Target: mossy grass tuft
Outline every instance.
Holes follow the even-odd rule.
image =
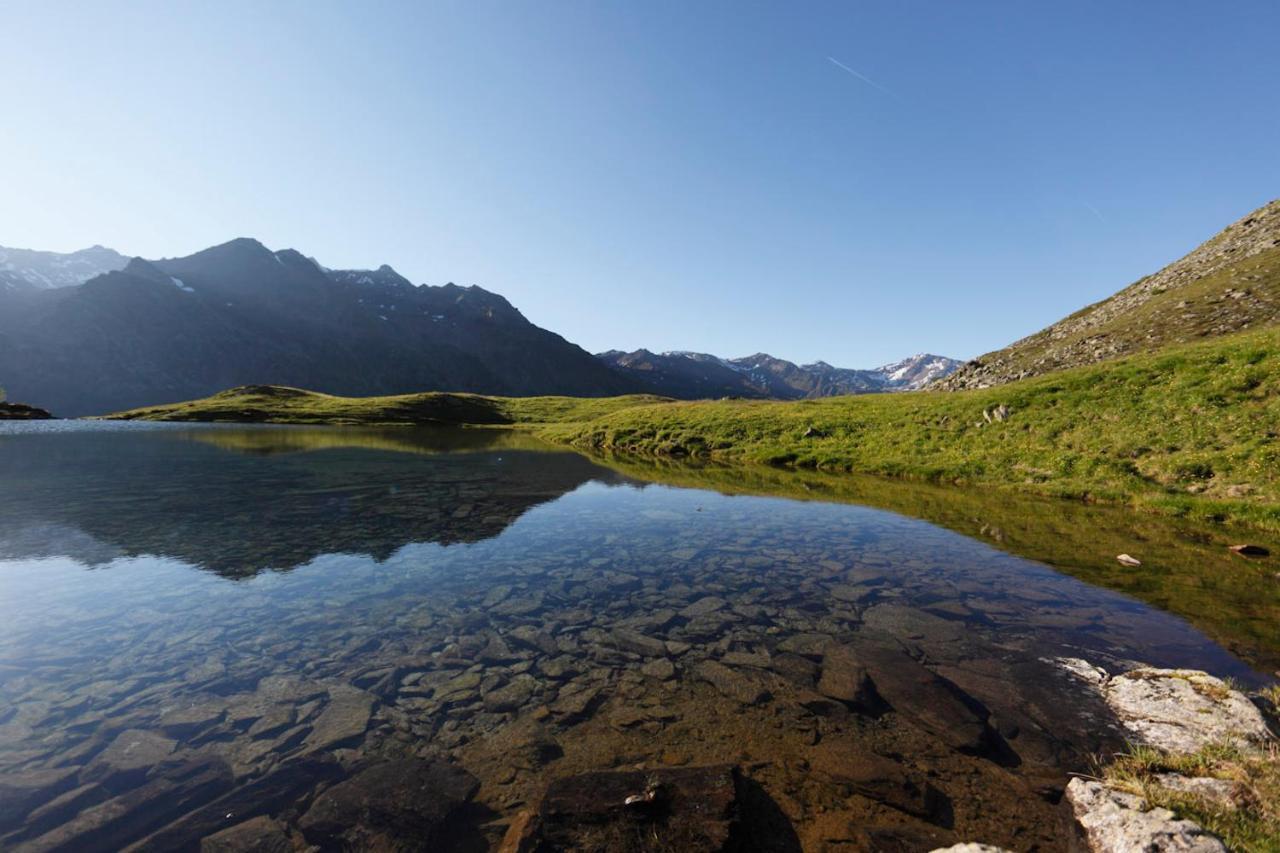
[[[1265,853],[1280,853],[1280,747],[1273,744],[1261,751],[1245,753],[1230,745],[1209,745],[1194,753],[1177,755],[1146,747],[1134,747],[1102,770],[1102,778],[1114,787],[1143,797],[1151,806],[1167,808],[1181,818],[1190,819],[1223,839],[1229,849]],[[1219,802],[1162,785],[1158,777],[1166,773],[1226,780],[1234,783],[1235,794],[1229,803]]]

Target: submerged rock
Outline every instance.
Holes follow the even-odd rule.
[[[299,826],[311,841],[324,845],[339,844],[347,849],[431,849],[449,829],[446,825],[462,805],[471,799],[479,787],[479,781],[465,770],[437,761],[403,759],[370,767],[322,792],[299,821]]]
[[[663,641],[627,629],[615,629],[610,636],[610,641],[612,645],[620,650],[646,657],[661,657],[666,656],[667,650]]]
[[[296,849],[281,823],[266,816],[258,816],[202,839],[199,853],[287,853]]]
[[[709,683],[722,694],[745,705],[756,705],[768,700],[771,694],[758,679],[754,677],[743,674],[715,661],[705,661],[694,667],[694,674],[700,679]]]
[[[929,783],[908,773],[903,766],[894,761],[866,751],[841,745],[836,745],[818,751],[810,763],[813,773],[848,788],[851,792],[917,817],[928,819],[938,816],[947,806],[946,797]]]
[[[1163,808],[1150,808],[1142,797],[1116,790],[1100,782],[1075,778],[1067,785],[1066,794],[1074,819],[1082,831],[1089,849],[1098,853],[1126,853],[1130,851],[1178,851],[1182,853],[1226,853],[1227,849],[1218,838],[1191,821],[1177,819],[1173,812]]]
[[[157,733],[145,730],[129,729],[122,732],[86,767],[81,776],[82,782],[96,782],[107,787],[121,790],[141,782],[151,768],[163,761],[175,750],[176,742]]]
[[[334,748],[358,737],[365,732],[368,727],[374,701],[371,695],[360,690],[350,688],[331,692],[331,701],[318,718],[304,744],[304,752],[308,753]]]
[[[526,852],[537,850],[629,850],[633,849],[719,851],[727,849],[738,814],[737,771],[729,765],[640,771],[603,771],[586,773],[552,782],[533,820],[512,833],[510,850]]]
[[[33,770],[7,773],[0,777],[0,829],[16,826],[28,812],[75,786],[78,767]]]
[[[833,644],[824,651],[821,669],[821,676],[817,685],[817,691],[825,696],[855,705],[868,706],[874,702],[875,693],[870,676],[866,668],[859,660],[855,651],[848,646]]]
[[[31,851],[103,851],[123,848],[154,830],[171,822],[217,797],[231,787],[233,781],[231,772],[224,763],[213,758],[164,767],[140,786],[122,795],[87,808],[65,823],[24,844],[21,849]]]
[[[483,698],[484,707],[488,710],[494,712],[502,712],[517,711],[529,703],[537,689],[539,683],[533,678],[527,675],[518,677],[506,685],[486,693]]]
[[[903,651],[888,647],[875,646],[857,650],[857,656],[870,674],[876,693],[899,715],[933,734],[953,748],[973,752],[984,752],[991,744],[991,733],[986,721],[987,716],[979,704],[951,682],[928,669]]]

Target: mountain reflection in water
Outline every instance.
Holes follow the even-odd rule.
[[[95,567],[122,556],[152,555],[173,558],[227,577],[248,577],[265,570],[289,570],[329,553],[365,554],[383,561],[408,543],[456,544],[495,537],[531,508],[557,498],[591,480],[618,484],[626,479],[573,453],[560,452],[523,434],[499,430],[180,427],[175,429],[73,433],[56,437],[56,448],[23,449],[32,441],[49,442],[50,436],[0,436],[7,487],[0,496],[0,558],[69,556]]]

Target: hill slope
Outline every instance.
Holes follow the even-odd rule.
[[[1019,379],[1127,355],[1280,322],[1280,199],[1246,216],[1176,262],[1111,296],[1003,349],[983,355],[933,386],[949,390],[990,387]]]
[[[47,290],[0,293],[0,381],[14,398],[32,400],[65,416],[92,414],[205,396],[231,386],[260,383],[314,388],[337,394],[368,395],[443,390],[507,395],[550,394],[597,396],[627,393],[637,388],[576,345],[529,322],[502,297],[477,287],[416,287],[385,265],[377,270],[328,270],[294,250],[272,251],[256,241],[242,238],[183,258],[148,261],[134,259],[125,267],[74,286]]]
[[[599,359],[652,393],[684,399],[706,399],[730,396],[758,399],[801,399],[843,395],[917,389],[957,368],[961,362],[941,356],[922,354],[874,369],[839,369],[823,362],[800,365],[762,353],[740,358],[727,359],[704,353],[688,352],[655,353],[642,349],[627,353],[616,350],[598,354]]]

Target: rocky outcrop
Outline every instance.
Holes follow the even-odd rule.
[[[1077,824],[1081,827],[1089,849],[1101,853],[1127,853],[1131,851],[1150,851],[1154,853],[1165,851],[1184,851],[1188,853],[1226,853],[1227,848],[1220,840],[1193,822],[1179,819],[1166,808],[1149,808],[1141,797],[1116,790],[1102,783],[1076,778],[1068,784],[1066,796]]]
[[[1173,755],[1191,754],[1210,746],[1230,745],[1249,754],[1275,741],[1263,717],[1248,698],[1219,679],[1200,671],[1143,667],[1109,677],[1105,671],[1079,659],[1065,659],[1058,662],[1091,691],[1098,691],[1134,744],[1151,747]],[[1076,779],[1070,782],[1065,793],[1075,821],[1090,850],[1100,853],[1121,853],[1125,851],[1192,851],[1210,853],[1227,850],[1221,840],[1190,820],[1180,819],[1169,809],[1152,806],[1144,797],[1099,780]],[[1152,776],[1150,784],[1208,801],[1221,809],[1235,809],[1238,791],[1231,780],[1163,773]]]
[[[20,403],[10,403],[0,401],[0,420],[46,420],[54,417],[51,413],[43,409]]]
[[[1255,748],[1273,739],[1259,710],[1241,693],[1231,688],[1219,679],[1200,671],[1141,668],[1107,679],[1103,687],[1104,695],[1109,706],[1135,741],[1173,753],[1189,753],[1214,743],[1230,743],[1244,749]]]

